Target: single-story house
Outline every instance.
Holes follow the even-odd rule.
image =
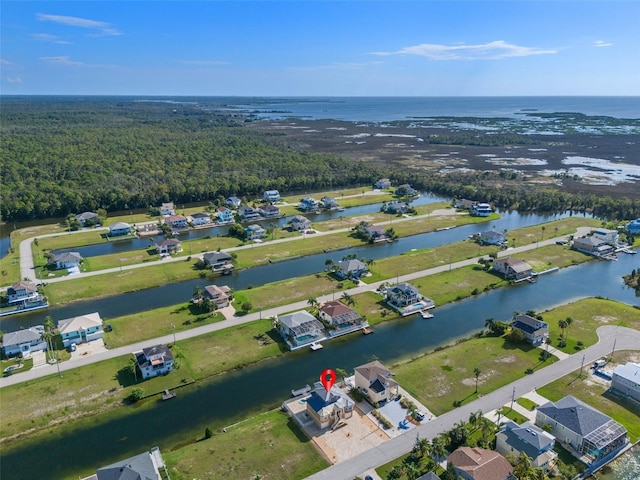
[[[30,357],[31,353],[38,351],[45,351],[47,348],[46,342],[42,337],[44,330],[44,326],[36,326],[26,329],[5,333],[3,337],[2,346],[3,353],[5,357],[11,357],[20,354],[25,358]]]
[[[640,364],[630,362],[623,365],[617,365],[613,372],[611,383],[611,389],[618,393],[634,399],[640,402]]]
[[[399,385],[392,379],[393,373],[389,370],[379,361],[377,360],[361,365],[355,368],[355,387],[368,396],[372,403],[376,403],[388,401],[396,397],[398,393]]]
[[[619,236],[617,231],[603,228],[599,228],[592,230],[592,235],[597,238],[614,247],[617,247],[618,241]]]
[[[174,238],[170,238],[155,242],[155,246],[158,254],[161,255],[169,255],[181,252],[182,250],[181,241]]]
[[[164,223],[174,229],[183,229],[188,228],[187,219],[182,215],[173,215],[164,217]]]
[[[241,199],[235,196],[232,196],[226,199],[226,205],[231,208],[235,209],[239,208],[242,203]]]
[[[56,269],[67,269],[76,267],[80,267],[79,266],[83,259],[81,255],[77,252],[64,252],[58,253],[53,255],[52,262],[56,265]]]
[[[513,475],[513,468],[506,458],[497,452],[477,447],[459,447],[447,457],[447,463],[453,465],[457,475],[466,480],[518,480]]]
[[[341,329],[356,326],[362,324],[362,318],[355,310],[339,301],[328,301],[319,308],[319,316],[329,324]]]
[[[97,213],[93,212],[84,212],[76,215],[76,218],[81,224],[84,228],[88,222],[90,225],[94,225],[98,223],[99,223],[99,218]]]
[[[95,474],[82,480],[162,480],[170,478],[167,469],[158,447],[154,447],[150,451],[126,459],[98,469]],[[161,470],[165,472],[163,477]]]
[[[637,219],[632,221],[631,221],[626,225],[626,229],[629,234],[636,235],[640,233],[640,218]]]
[[[485,217],[486,217],[490,216],[493,210],[490,205],[491,204],[485,203],[478,203],[474,205],[471,213],[476,216]]]
[[[281,199],[280,194],[278,190],[268,190],[263,193],[263,200],[267,202],[279,202]]]
[[[206,265],[212,267],[213,270],[220,270],[234,267],[232,262],[233,258],[229,253],[221,251],[214,252],[207,253],[203,255],[203,260]]]
[[[414,196],[418,195],[418,192],[408,184],[404,184],[397,187],[395,193],[396,195],[405,196]]]
[[[367,272],[367,265],[361,261],[356,259],[350,259],[348,260],[343,260],[336,263],[335,273],[343,278],[352,278],[357,279]]]
[[[319,208],[319,202],[315,199],[311,197],[305,197],[300,200],[298,208],[304,212],[314,212],[318,210]]]
[[[226,286],[209,285],[204,288],[203,296],[211,301],[217,305],[217,308],[222,308],[227,307],[230,303],[230,288]]]
[[[506,233],[493,230],[488,230],[490,231],[481,232],[478,237],[478,241],[482,244],[487,245],[496,245],[501,246],[505,244],[506,238]]]
[[[222,206],[217,209],[217,215],[219,224],[220,223],[232,223],[236,220],[235,219],[233,210],[223,206]]]
[[[314,388],[309,396],[306,400],[306,412],[313,420],[317,427],[321,429],[330,428],[334,429],[339,425],[341,421],[352,417],[355,403],[352,399],[335,385],[328,392],[320,381],[314,383]]]
[[[109,236],[115,236],[128,235],[131,231],[131,226],[124,222],[117,222],[109,226]]]
[[[258,207],[258,211],[260,214],[266,218],[275,218],[280,216],[280,212],[279,208],[273,205],[269,204],[265,204]]]
[[[462,198],[464,199],[455,199],[453,203],[454,204],[454,208],[459,209],[461,209],[471,211],[473,208],[478,202],[471,200],[466,199]]]
[[[552,429],[551,433],[562,443],[571,446],[570,450],[578,453],[584,460],[585,456],[591,465],[598,463],[606,457],[622,448],[628,443],[627,432],[625,428],[613,419],[570,395],[556,402],[549,402],[537,408],[535,424],[542,428],[548,424]]]
[[[136,360],[136,364],[142,375],[142,379],[146,379],[169,373],[174,369],[174,360],[173,355],[169,348],[164,345],[157,345],[145,348],[132,354]]]
[[[391,187],[391,183],[390,179],[386,178],[382,178],[375,182],[374,187],[376,189],[386,189]]]
[[[401,283],[386,290],[386,302],[400,308],[409,306],[422,300],[422,296],[416,287],[408,283]]]
[[[305,310],[283,315],[278,317],[277,326],[280,334],[291,347],[306,345],[325,338],[325,333],[324,327],[320,321]]]
[[[57,327],[63,342],[65,349],[73,343],[79,344],[89,342],[98,339],[103,338],[104,333],[103,328],[103,322],[98,312],[88,314],[66,319],[59,321]]]
[[[527,263],[521,260],[516,259],[512,257],[504,257],[506,258],[497,259],[493,261],[492,269],[497,272],[503,275],[505,279],[523,280],[530,277],[533,272],[532,267]]]
[[[167,203],[162,203],[162,204],[159,209],[160,213],[160,215],[164,217],[171,216],[175,215],[175,210],[174,203],[172,202],[165,202]]]
[[[195,227],[209,224],[212,222],[211,215],[208,213],[203,212],[199,212],[190,215],[188,219],[191,224]]]
[[[529,422],[518,425],[512,421],[508,421],[496,436],[496,446],[495,450],[502,455],[506,456],[511,454],[516,457],[523,451],[531,460],[534,467],[546,470],[550,467],[558,455],[553,449],[555,442],[555,437]]]
[[[246,239],[251,240],[264,238],[266,235],[266,230],[259,225],[254,224],[248,226],[244,229],[245,237]]]
[[[328,209],[336,208],[338,207],[338,203],[336,199],[332,197],[327,196],[323,196],[320,200],[320,203],[323,208]]]
[[[383,204],[383,211],[387,213],[396,214],[404,214],[410,210],[411,206],[407,202],[397,201],[391,201]]]
[[[37,287],[34,282],[26,281],[20,281],[12,285],[7,289],[8,303],[9,305],[19,303],[34,301],[40,298]]]
[[[517,314],[512,324],[512,328],[520,330],[523,334],[526,341],[534,346],[542,345],[546,340],[549,334],[548,324],[546,322],[525,314]]]
[[[292,231],[303,231],[311,227],[312,222],[304,216],[300,215],[295,215],[290,222],[290,227]]]
[[[611,254],[615,252],[614,247],[606,242],[602,238],[596,237],[594,234],[589,236],[574,238],[572,246],[574,249],[582,252],[596,256],[601,256]]]
[[[257,209],[255,209],[247,205],[242,205],[238,210],[238,215],[245,221],[251,221],[258,220],[262,219],[262,217]]]

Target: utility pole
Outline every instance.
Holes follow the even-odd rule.
[[[515,393],[516,389],[514,385],[512,394],[511,405],[510,410],[513,410],[513,405],[515,398]]]
[[[613,357],[615,350],[615,349],[617,338],[614,338],[614,342],[611,354],[611,361],[613,361]]]
[[[175,328],[176,330],[175,324],[172,325],[173,333],[173,344],[175,347],[176,343],[176,335]]]
[[[578,376],[582,377],[583,369],[585,361],[585,355],[583,354],[582,362],[581,364],[580,375]]]

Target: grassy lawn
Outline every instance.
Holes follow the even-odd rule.
[[[61,235],[50,237],[38,238],[38,244],[36,247],[35,240],[32,244],[32,250],[40,249],[44,251],[76,247],[109,242],[103,237],[108,230],[92,230],[85,230],[64,234],[61,231]]]
[[[524,416],[518,412],[508,407],[504,406],[498,410],[500,415],[509,419],[520,425],[529,420]]]
[[[538,407],[538,404],[529,399],[524,397],[521,397],[516,400],[517,403],[526,409],[531,411]]]
[[[551,357],[545,362],[540,361],[541,351],[524,344],[513,346],[500,337],[482,337],[471,339],[429,354],[402,361],[390,367],[395,373],[395,380],[438,416],[452,409],[454,401],[466,403],[476,399],[474,369],[479,367],[481,371],[478,381],[478,390],[480,394],[492,391],[522,377],[527,369],[540,369],[558,359]]]
[[[362,317],[365,317],[371,326],[381,322],[399,318],[401,318],[396,311],[391,309],[384,304],[382,295],[372,292],[366,292],[353,296],[356,303],[354,307]]]
[[[520,246],[533,243],[558,236],[574,234],[577,228],[586,226],[597,227],[601,227],[601,221],[584,217],[569,217],[543,224],[519,229],[507,232],[507,238],[509,246]]]
[[[104,341],[110,348],[114,348],[135,343],[149,339],[159,337],[224,320],[224,316],[220,312],[208,313],[202,312],[191,303],[175,305],[106,320],[113,327],[113,331],[104,333]]]
[[[579,369],[543,387],[537,389],[537,392],[552,401],[557,401],[569,394],[581,400],[591,406],[608,415],[621,424],[626,427],[630,439],[632,443],[640,440],[640,409],[637,404],[631,402],[612,395],[607,392],[609,383],[592,375],[588,368],[585,368],[581,377]],[[640,351],[619,351],[614,354],[614,364],[623,364],[629,361],[636,362],[640,361]],[[613,368],[610,364],[608,368]]]
[[[523,252],[517,255],[518,258],[524,260],[532,266],[534,272],[541,272],[549,269],[555,267],[563,268],[569,266],[594,260],[594,257],[582,253],[559,245],[554,244]]]
[[[245,478],[252,479],[258,475],[265,479],[301,479],[325,468],[329,465],[291,419],[285,414],[276,410],[252,418],[224,432],[214,431],[212,438],[200,440],[173,451],[162,451],[172,479],[176,480]]]
[[[4,286],[11,285],[21,280],[21,276],[18,250],[16,247],[13,252],[8,254],[0,260],[0,285]]]

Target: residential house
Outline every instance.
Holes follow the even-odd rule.
[[[367,265],[361,261],[356,259],[349,259],[340,261],[335,264],[335,273],[339,276],[345,279],[350,278],[354,279],[358,279],[367,272]]]
[[[268,190],[263,193],[263,200],[267,202],[272,202],[270,203],[279,202],[281,199],[280,194],[278,190]]]
[[[309,396],[306,400],[306,412],[313,420],[316,426],[321,429],[330,428],[334,429],[344,420],[352,417],[355,404],[356,403],[335,384],[328,392],[319,381],[314,383],[314,388]]]
[[[150,451],[126,459],[98,469],[95,474],[82,480],[169,480],[169,474],[158,447],[154,447]]]
[[[257,209],[246,205],[242,205],[238,210],[238,214],[242,219],[243,221],[247,222],[254,221],[262,219],[262,217]]]
[[[399,385],[392,379],[393,373],[389,370],[378,360],[361,365],[355,368],[355,376],[354,380],[356,388],[369,397],[370,401],[375,404],[392,400],[398,395]]]
[[[338,207],[338,203],[336,199],[332,197],[327,196],[323,196],[320,200],[320,205],[325,209],[333,209]]]
[[[99,218],[97,213],[93,212],[84,212],[75,216],[79,223],[84,227],[88,225],[95,225],[99,223]]]
[[[455,199],[454,202],[454,208],[459,209],[471,211],[473,208],[477,203],[476,201],[465,199]]]
[[[236,209],[240,207],[242,203],[241,199],[235,196],[232,196],[226,199],[226,205],[230,208]]]
[[[617,248],[619,235],[617,231],[603,228],[599,228],[592,230],[592,235],[597,238],[601,240],[607,244]]]
[[[626,225],[626,229],[629,234],[634,235],[640,234],[640,218],[637,219],[630,222]]]
[[[594,235],[589,236],[574,238],[572,247],[576,250],[596,256],[603,256],[615,253],[615,250],[613,246],[609,244],[601,238]]]
[[[218,251],[214,252],[207,253],[203,255],[203,260],[206,265],[211,267],[214,271],[218,270],[233,269],[233,264],[232,262],[233,258],[229,253]]]
[[[54,255],[51,261],[53,263],[56,265],[56,269],[67,269],[78,268],[83,259],[81,255],[77,252],[61,252]]]
[[[61,337],[63,344],[65,348],[69,347],[72,343],[84,343],[103,338],[103,322],[98,312],[87,314],[62,320],[58,322],[57,328]]]
[[[182,250],[181,242],[177,239],[173,238],[170,238],[155,242],[155,246],[158,254],[162,256],[166,255],[170,255],[181,252]]]
[[[235,219],[233,210],[223,206],[222,206],[217,209],[217,213],[218,223],[225,224],[230,223],[234,223]]]
[[[415,480],[441,480],[439,476],[433,472],[427,472],[426,474],[422,475]]]
[[[225,286],[209,285],[204,288],[203,296],[208,299],[212,302],[215,303],[218,309],[226,307],[230,304],[231,297],[230,293],[231,291],[229,287]]]
[[[252,240],[264,238],[266,235],[266,230],[259,225],[255,224],[247,226],[244,230],[246,240]]]
[[[492,269],[493,270],[503,275],[505,279],[512,279],[518,281],[531,277],[533,271],[531,266],[527,263],[521,260],[516,259],[512,257],[506,257],[499,259],[494,259]]]
[[[375,242],[387,240],[388,236],[384,227],[375,225],[365,222],[361,222],[359,226],[370,241]]]
[[[306,230],[310,228],[312,223],[309,219],[301,215],[295,215],[290,222],[290,227],[292,231],[302,231]]]
[[[383,211],[387,213],[396,214],[404,214],[408,212],[412,207],[406,202],[398,201],[391,201],[383,204]]]
[[[180,229],[184,229],[188,228],[187,219],[182,215],[174,215],[170,216],[164,217],[164,223],[172,228],[176,230]]]
[[[42,337],[44,330],[44,326],[35,326],[26,329],[5,333],[2,342],[2,349],[5,357],[11,357],[20,354],[25,358],[30,357],[31,353],[39,351],[45,351],[47,348],[46,342]]]
[[[319,208],[319,202],[315,199],[311,197],[305,197],[300,200],[298,208],[304,212],[316,212]]]
[[[313,343],[315,341],[319,341],[325,339],[325,334],[324,327],[321,322],[305,310],[294,312],[294,313],[278,316],[277,325],[279,332],[283,338],[292,349]]]
[[[376,189],[386,189],[391,187],[391,183],[390,179],[386,178],[382,178],[375,182],[374,187]]]
[[[279,208],[271,204],[265,204],[258,207],[258,211],[263,217],[268,218],[277,218],[280,216],[280,212]]]
[[[145,348],[139,351],[133,352],[137,367],[141,373],[143,379],[151,378],[171,372],[174,368],[174,360],[173,355],[169,348],[162,344]]]
[[[166,203],[162,203],[161,207],[159,209],[160,215],[164,217],[176,215],[175,210],[174,203],[172,202],[168,202]]]
[[[418,192],[408,184],[404,184],[397,187],[395,193],[396,195],[405,196],[417,196]]]
[[[546,322],[525,314],[516,314],[512,324],[512,328],[520,330],[523,334],[526,341],[534,346],[542,345],[546,340],[549,334],[548,324]]]
[[[208,213],[203,212],[199,212],[189,215],[188,219],[192,226],[196,227],[210,224],[212,222],[211,215]]]
[[[513,475],[513,467],[502,455],[497,452],[477,447],[459,447],[447,457],[447,462],[453,466],[457,475],[465,480],[517,480]]]
[[[481,232],[478,237],[478,241],[482,244],[487,245],[491,245],[504,246],[506,241],[506,233],[493,230]]]
[[[118,222],[109,226],[109,236],[117,236],[128,235],[131,231],[131,226],[124,222]]]
[[[403,308],[418,302],[423,298],[417,288],[408,283],[401,283],[386,290],[386,302],[397,307]]]
[[[630,362],[623,365],[617,365],[613,372],[611,383],[611,390],[640,402],[640,364]]]
[[[362,319],[356,311],[350,307],[339,301],[328,301],[319,308],[319,317],[324,320],[330,325],[334,326],[338,329],[344,329],[362,325]]]
[[[562,443],[571,447],[570,450],[584,462],[592,465],[600,463],[625,446],[628,441],[626,429],[608,416],[591,407],[583,402],[569,395],[556,402],[549,402],[537,408],[535,424],[543,429],[546,424],[552,428],[551,433]]]
[[[555,460],[558,455],[553,449],[555,442],[555,437],[529,422],[518,425],[512,421],[508,421],[496,436],[496,451],[504,456],[511,455],[518,457],[522,451],[532,460],[532,465],[537,468],[548,470]]]
[[[26,303],[38,300],[41,298],[35,283],[28,281],[20,281],[12,285],[7,289],[8,303],[9,305],[17,303]]]
[[[478,203],[473,206],[471,213],[476,216],[482,217],[486,217],[490,216],[493,210],[490,205],[491,204],[485,203]]]

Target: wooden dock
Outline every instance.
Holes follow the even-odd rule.
[[[176,395],[174,392],[171,392],[167,389],[165,389],[163,394],[162,395],[162,400],[168,400],[173,398],[177,396]]]

